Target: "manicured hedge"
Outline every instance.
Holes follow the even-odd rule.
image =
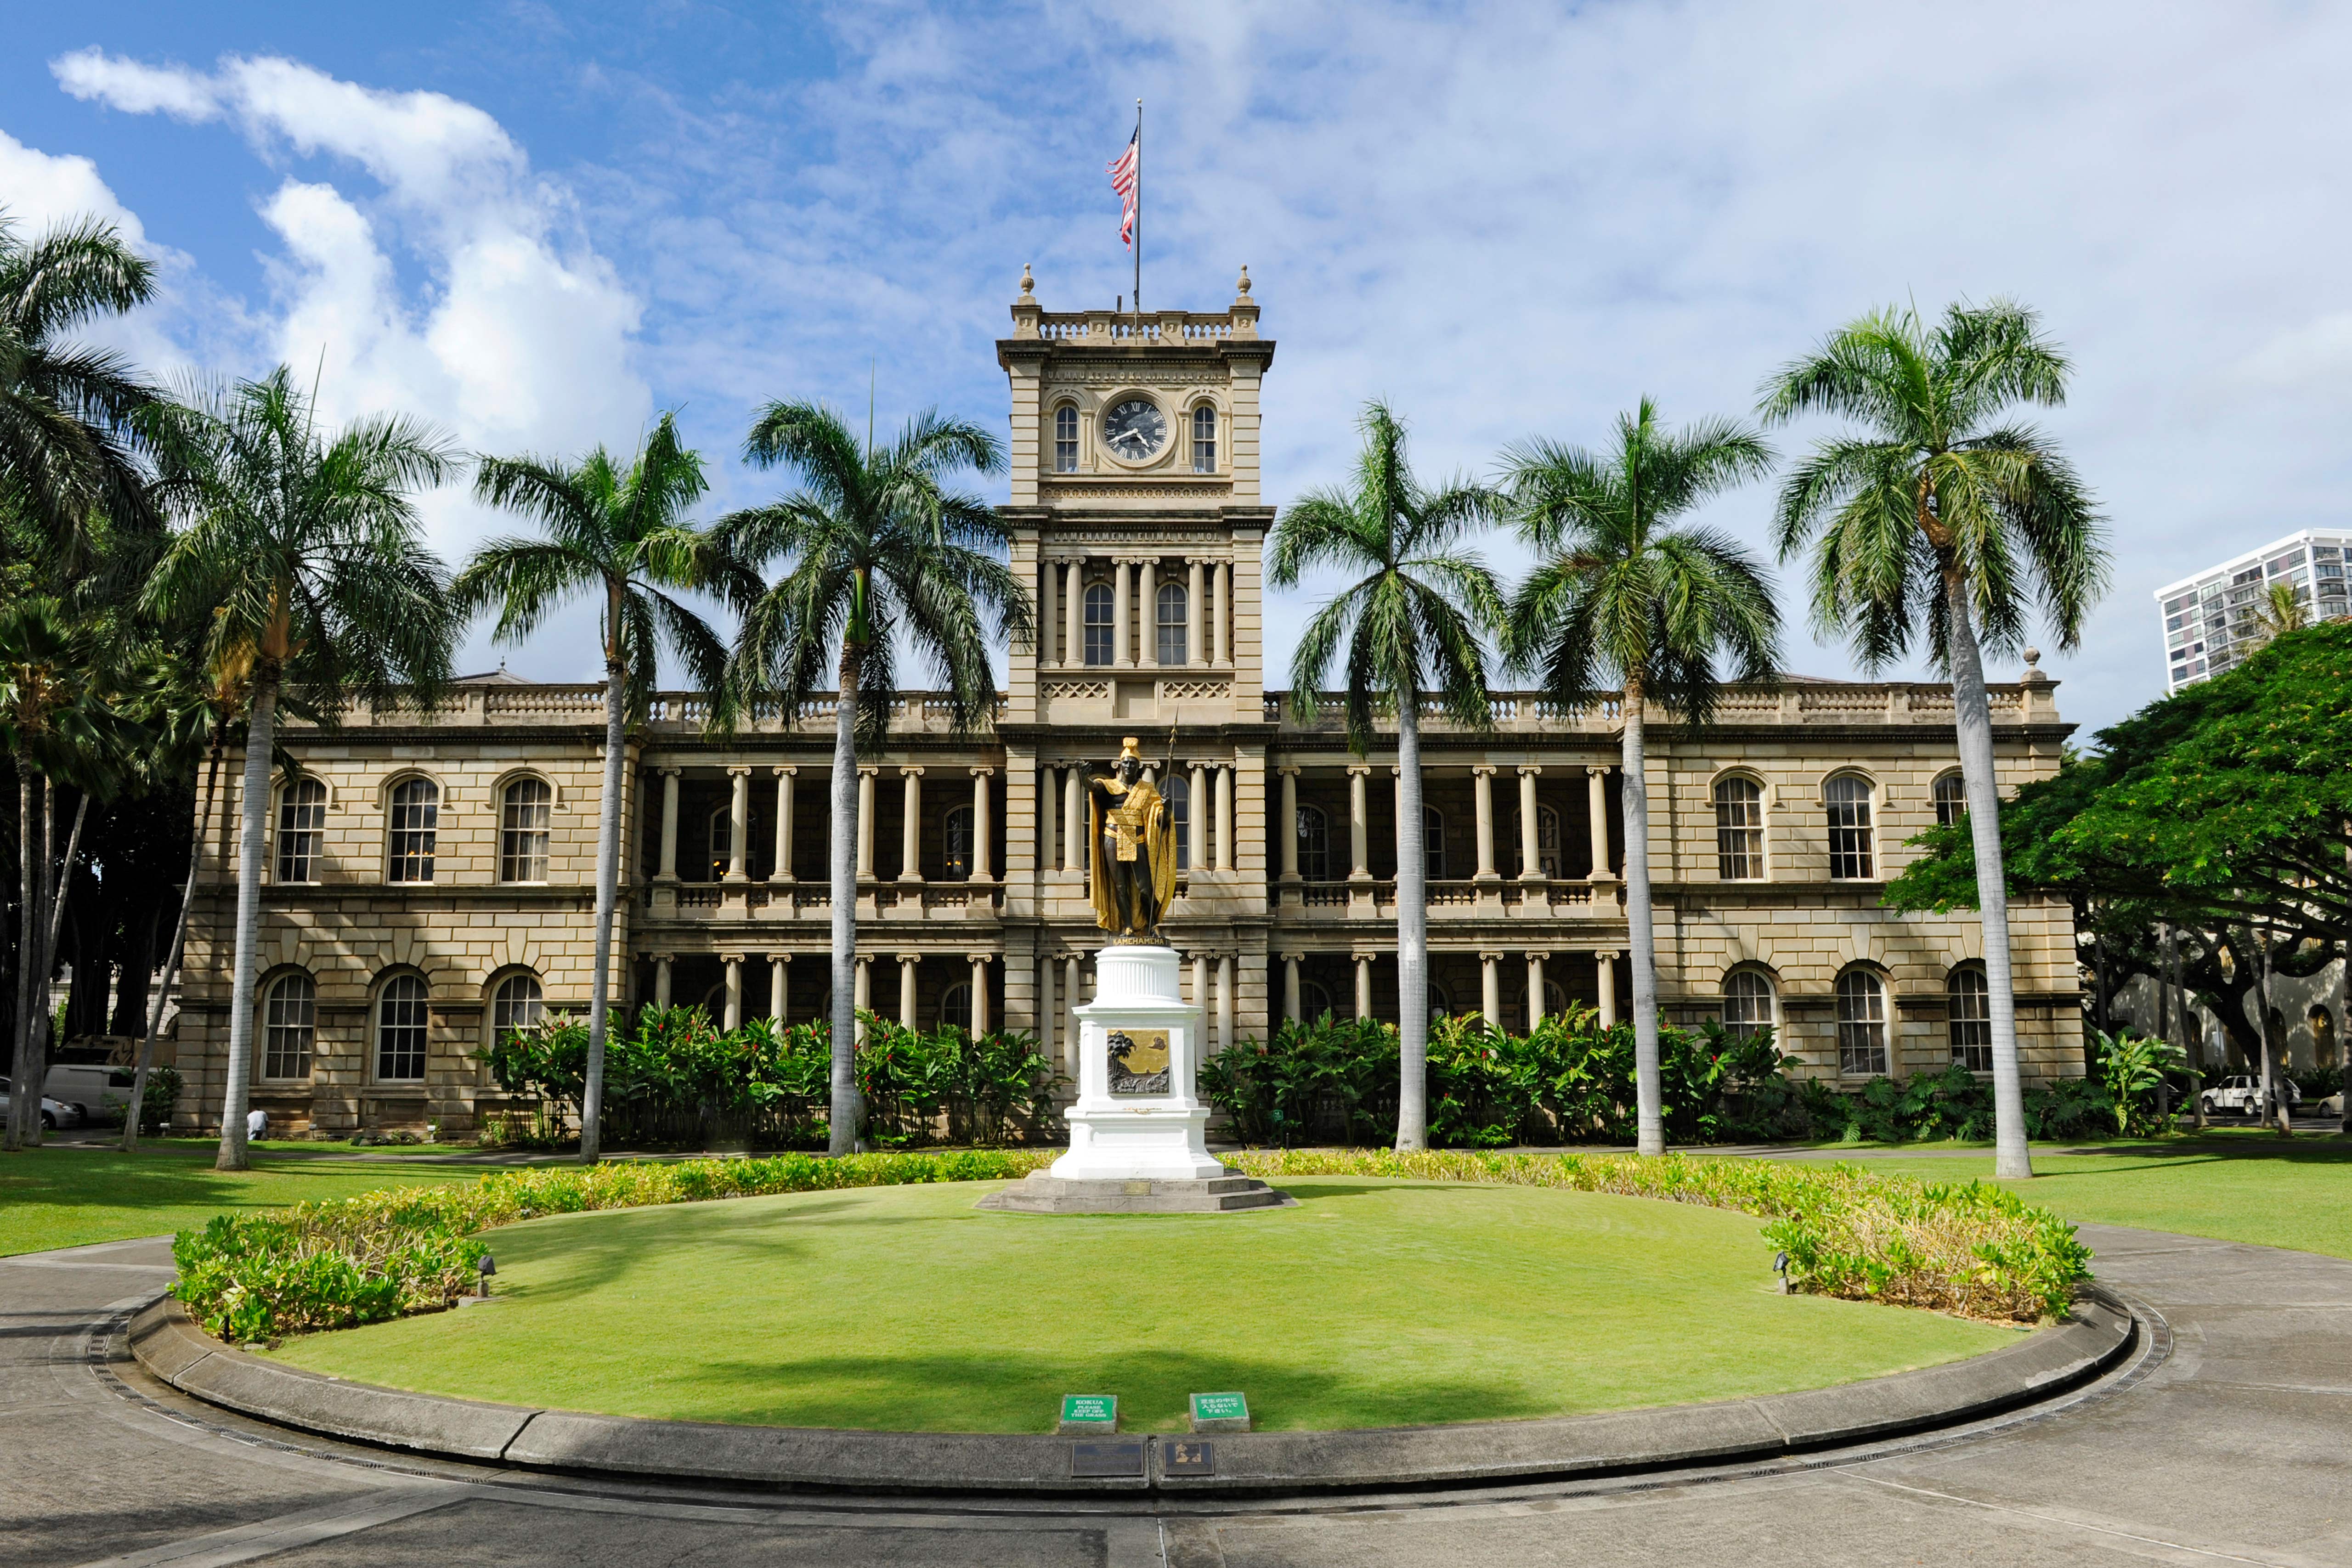
[[[858,1186],[1018,1178],[1050,1163],[1060,1151],[991,1151],[821,1158],[808,1155],[551,1167],[492,1174],[471,1185],[394,1189],[251,1217],[224,1216],[175,1238],[176,1293],[208,1332],[244,1343],[440,1309],[474,1288],[487,1229],[542,1215]],[[1849,1164],[1824,1167],[1752,1160],[1324,1150],[1269,1150],[1233,1155],[1234,1166],[1259,1177],[1346,1175],[1521,1185],[1628,1195],[1737,1209],[1766,1219],[1765,1238],[1789,1254],[1792,1289],[2005,1322],[2063,1316],[2091,1258],[2065,1222],[1988,1183],[1930,1183],[1870,1175]]]

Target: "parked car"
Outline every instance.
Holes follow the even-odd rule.
[[[64,1061],[49,1066],[45,1085],[46,1095],[75,1108],[83,1123],[104,1121],[119,1124],[126,1112],[135,1078],[131,1069],[93,1062]]]
[[[2330,1117],[2342,1120],[2345,1111],[2345,1095],[2342,1090],[2338,1091],[2320,1101],[2317,1107],[2317,1113],[2324,1117]]]
[[[61,1128],[79,1125],[83,1119],[76,1107],[44,1095],[41,1101],[41,1121],[44,1128],[52,1131]],[[0,1077],[0,1115],[5,1115],[12,1107],[13,1086],[7,1078]]]
[[[2240,1074],[2227,1077],[2207,1084],[2202,1098],[2203,1108],[2209,1118],[2227,1110],[2252,1120],[2266,1113],[2262,1080],[2258,1076]],[[2281,1087],[2291,1113],[2302,1098],[2300,1091],[2291,1079],[2282,1078]]]

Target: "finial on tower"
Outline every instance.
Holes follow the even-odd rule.
[[[1030,264],[1024,263],[1021,281],[1021,293],[1024,298],[1031,297],[1034,293],[1034,279]]]
[[[1246,265],[1241,267],[1237,287],[1238,294],[1244,298],[1250,295],[1252,286]]]

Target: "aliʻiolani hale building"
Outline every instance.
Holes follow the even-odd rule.
[[[1013,562],[1039,596],[1040,644],[1011,652],[1000,722],[984,739],[950,736],[940,705],[910,694],[858,782],[859,1003],[924,1027],[942,1021],[1034,1030],[1066,1060],[1098,940],[1084,886],[1081,779],[1139,735],[1179,813],[1186,870],[1167,932],[1219,1041],[1265,1034],[1285,1014],[1396,1014],[1393,753],[1350,754],[1334,706],[1303,727],[1264,674],[1261,549],[1276,512],[1260,496],[1260,384],[1276,357],[1244,275],[1232,307],[1213,313],[1046,312],[1025,275],[998,356],[1011,387]],[[467,681],[443,711],[362,707],[339,731],[284,730],[303,776],[274,785],[251,1096],[278,1126],[331,1134],[436,1124],[455,1136],[499,1097],[472,1053],[501,1028],[587,1003],[604,717],[600,686],[537,685],[500,674]],[[1989,1064],[1977,918],[1892,915],[1879,900],[1911,837],[1960,800],[1950,695],[1942,685],[1795,681],[1777,694],[1735,694],[1703,736],[1652,719],[1649,766],[1661,996],[1672,1017],[1772,1024],[1811,1074],[1848,1081]],[[668,696],[629,742],[622,897],[612,982],[617,1000],[703,1003],[716,1019],[822,1017],[828,1009],[827,806],[834,718],[829,698],[724,738],[704,735],[697,698]],[[1424,741],[1433,1005],[1517,1027],[1572,1001],[1628,1011],[1617,707],[1572,713],[1533,695],[1501,693],[1493,733],[1464,735],[1431,720]],[[238,802],[214,818],[179,1028],[183,1124],[216,1123],[229,1027]],[[2083,1071],[2072,915],[2063,903],[2023,901],[2013,911],[2020,1036],[2029,1077]],[[2054,771],[2064,736],[2049,680],[2032,667],[1991,694],[2004,787]]]

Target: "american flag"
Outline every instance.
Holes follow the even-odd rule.
[[[1131,247],[1137,210],[1139,176],[1139,126],[1122,154],[1106,166],[1114,188],[1121,198],[1121,219],[1120,231],[1122,242]]]

